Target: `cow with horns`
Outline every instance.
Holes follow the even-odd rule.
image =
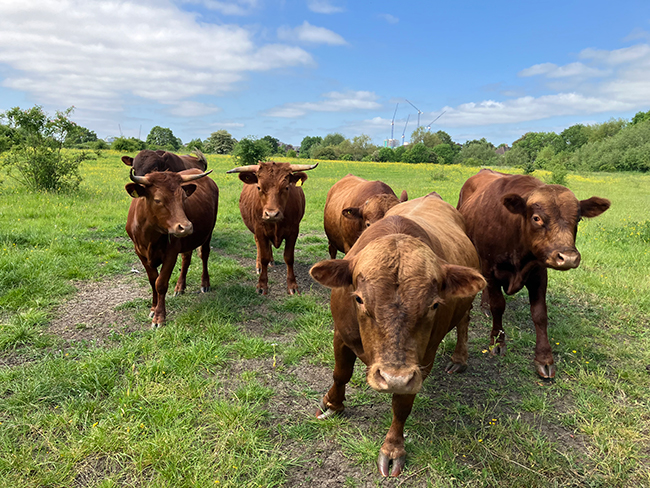
[[[133,197],[127,219],[126,230],[134,245],[135,250],[147,273],[152,290],[153,297],[151,310],[152,326],[156,327],[163,324],[166,318],[165,300],[170,277],[177,261],[178,254],[182,254],[182,263],[181,270],[175,289],[175,294],[183,293],[186,287],[186,277],[193,250],[198,248],[203,264],[200,292],[209,292],[210,284],[208,270],[208,259],[210,251],[210,242],[217,215],[219,190],[214,181],[206,177],[210,172],[202,172],[196,169],[190,169],[179,172],[154,172],[144,176],[130,175],[132,182],[125,186],[127,193]],[[160,273],[157,268],[162,265]]]
[[[125,155],[121,158],[124,164],[132,167],[134,175],[141,176],[156,171],[160,172],[165,171],[179,172],[183,170],[195,168],[205,172],[207,168],[207,160],[202,152],[197,149],[193,151],[196,156],[190,155],[177,155],[173,153],[161,150],[154,151],[150,150],[142,150],[134,158]]]
[[[277,249],[285,240],[284,257],[287,268],[287,288],[289,295],[299,292],[294,272],[294,251],[299,232],[299,225],[305,211],[305,198],[303,190],[297,183],[303,184],[308,179],[304,171],[314,169],[317,165],[303,165],[261,161],[257,164],[230,169],[227,173],[238,173],[240,179],[244,184],[239,202],[240,213],[246,226],[254,235],[257,248],[256,270],[259,275],[257,291],[262,294],[268,294],[268,266],[273,260],[271,244]]]

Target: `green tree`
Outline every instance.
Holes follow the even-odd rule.
[[[576,124],[569,127],[560,133],[560,136],[564,142],[563,146],[569,151],[572,152],[578,149],[588,142],[590,133],[590,129],[581,124]]]
[[[111,149],[114,150],[124,152],[137,152],[145,149],[146,145],[144,141],[133,137],[128,138],[124,137],[119,137],[114,140],[111,144]]]
[[[269,135],[267,135],[260,139],[261,140],[266,141],[269,145],[271,148],[271,154],[277,154],[280,150],[280,141],[276,138],[273,137]]]
[[[206,153],[223,154],[228,154],[233,150],[237,142],[228,131],[221,129],[211,134],[204,142],[203,148],[204,147]]]
[[[432,150],[436,155],[438,163],[443,164],[452,164],[455,156],[455,152],[449,144],[443,143],[439,144],[432,148]]]
[[[323,146],[336,146],[342,143],[345,139],[345,138],[342,134],[338,133],[331,133],[327,135],[326,135],[321,144]]]
[[[396,161],[396,157],[395,153],[393,149],[389,147],[382,147],[378,149],[378,154],[377,161],[380,162],[392,162]]]
[[[631,124],[633,125],[650,120],[650,110],[646,112],[637,112],[633,118],[631,120]]]
[[[455,158],[455,162],[467,165],[476,166],[478,161],[480,165],[497,165],[499,161],[496,153],[496,149],[493,144],[488,141],[484,138],[477,140],[471,140],[466,142],[462,147],[460,151]]]
[[[261,139],[256,139],[250,135],[249,137],[241,139],[235,146],[232,152],[232,156],[238,160],[243,165],[252,165],[265,160],[272,154],[272,148],[268,142],[268,141]]]
[[[187,149],[190,151],[197,149],[201,151],[204,151],[203,142],[200,138],[196,138],[189,141],[186,145]]]
[[[64,147],[71,147],[75,145],[85,144],[97,141],[97,137],[96,133],[84,127],[79,125],[74,125],[66,135],[64,142]]]
[[[404,155],[402,159],[403,162],[411,164],[426,163],[436,163],[436,154],[422,143],[416,143],[418,144],[411,145],[407,151]]]
[[[62,152],[63,144],[68,134],[77,126],[70,118],[73,106],[62,112],[57,111],[55,116],[51,118],[40,106],[25,110],[15,107],[3,113],[1,118],[8,121],[8,127],[14,131],[15,139],[11,149],[6,153],[2,164],[7,170],[9,175],[31,190],[60,191],[71,191],[77,189],[81,181],[78,167],[87,156],[83,152],[72,155]]]
[[[321,144],[323,139],[319,136],[305,136],[302,141],[299,149],[299,153],[301,158],[308,158],[311,156],[310,151],[311,147],[317,144]]]
[[[612,118],[608,121],[600,124],[596,124],[589,126],[589,142],[598,142],[613,136],[617,134],[629,124],[626,120],[621,118],[617,119]]]
[[[432,148],[444,142],[442,140],[437,134],[426,130],[425,126],[421,126],[414,130],[411,135],[411,146],[419,143],[423,143],[427,148]]]
[[[337,155],[335,149],[331,146],[327,146],[317,145],[312,147],[310,151],[312,159],[327,160],[333,160],[337,159]]]
[[[12,128],[4,124],[0,124],[0,153],[9,150],[13,146],[14,142],[15,129]]]
[[[168,148],[176,152],[181,147],[182,143],[180,139],[175,137],[171,129],[158,126],[154,126],[149,133],[146,140],[146,145],[155,147]]]
[[[535,161],[538,153],[541,149],[547,146],[554,146],[556,153],[564,149],[565,145],[564,141],[560,136],[553,132],[529,132],[513,143],[512,148],[519,146],[527,152],[528,157],[531,161]]]

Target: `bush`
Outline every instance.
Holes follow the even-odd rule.
[[[379,162],[394,162],[396,157],[395,153],[393,149],[389,147],[381,147],[377,152],[377,156],[376,160]]]
[[[291,158],[296,158],[297,156],[297,154],[295,150],[291,149],[287,151],[286,156],[286,157]]]
[[[311,159],[328,160],[336,160],[337,158],[336,152],[332,146],[328,146],[324,147],[325,146],[316,145],[311,148]]]
[[[347,153],[340,156],[340,160],[345,161],[351,161],[353,160],[353,156],[351,154]]]
[[[111,149],[118,151],[125,152],[138,152],[142,150],[146,149],[146,145],[144,141],[131,137],[132,138],[119,137],[114,140],[111,145]]]
[[[428,163],[436,163],[436,154],[422,143],[418,143],[411,146],[410,148],[405,154],[403,158],[403,162],[411,164]]]
[[[265,160],[271,155],[272,151],[271,145],[267,141],[249,136],[239,141],[235,146],[232,152],[233,157],[237,159],[242,165],[252,165]]]

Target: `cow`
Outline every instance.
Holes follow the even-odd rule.
[[[268,294],[268,266],[273,260],[271,244],[277,248],[285,241],[284,258],[287,268],[287,289],[289,294],[299,293],[293,267],[295,245],[299,232],[299,225],[305,211],[305,197],[302,188],[296,185],[299,180],[303,184],[308,177],[303,171],[314,169],[319,164],[305,165],[260,161],[258,165],[250,165],[231,169],[226,173],[238,173],[240,180],[244,183],[239,202],[240,213],[246,226],[254,235],[257,248],[256,270],[259,275],[257,291],[264,295]]]
[[[126,155],[121,158],[124,164],[133,168],[134,175],[141,176],[156,171],[160,172],[165,171],[179,172],[186,169],[196,168],[206,172],[207,168],[207,160],[202,152],[197,149],[193,151],[196,156],[190,155],[177,155],[173,153],[161,150],[154,151],[150,150],[143,150],[138,153],[135,158]]]
[[[181,272],[175,287],[175,294],[184,293],[186,286],[186,277],[193,250],[199,247],[199,255],[203,263],[200,292],[207,292],[210,288],[208,269],[208,259],[210,251],[210,242],[217,215],[219,190],[214,181],[206,177],[211,172],[202,172],[196,168],[177,172],[154,172],[144,176],[133,175],[133,168],[130,177],[132,182],[125,186],[126,191],[133,199],[129,208],[126,230],[134,245],[135,251],[145,268],[152,290],[153,297],[151,310],[152,326],[156,327],[164,324],[166,318],[165,299],[171,274],[177,261],[178,254],[182,254]],[[162,265],[160,275],[156,268]]]
[[[597,217],[610,207],[610,200],[594,196],[580,202],[569,189],[560,185],[549,185],[529,175],[510,175],[484,169],[466,181],[461,189],[457,208],[466,220],[468,235],[476,247],[480,257],[482,272],[488,284],[482,298],[485,306],[488,302],[493,322],[489,349],[493,355],[504,355],[506,351],[506,337],[501,323],[506,304],[502,291],[511,296],[525,286],[528,291],[531,313],[536,333],[535,362],[537,374],[545,379],[554,378],[556,370],[547,334],[548,319],[546,302],[547,280],[547,269],[566,270],[578,267],[582,258],[575,245],[578,223],[583,218]]]
[[[378,468],[383,476],[397,476],[405,465],[404,424],[411,411],[415,396],[432,368],[437,348],[447,333],[457,327],[457,344],[451,360],[445,368],[448,373],[464,371],[468,357],[467,342],[469,314],[474,297],[486,284],[479,271],[479,259],[474,247],[466,235],[463,217],[436,193],[394,206],[386,216],[365,230],[343,259],[322,261],[311,268],[310,273],[314,280],[332,289],[330,303],[334,326],[334,347],[335,365],[332,386],[322,399],[317,415],[320,420],[344,410],[345,387],[352,375],[356,357],[366,364],[366,381],[376,391],[392,394],[393,421],[378,456]]]
[[[338,251],[346,254],[365,229],[378,220],[392,207],[408,199],[407,192],[403,191],[399,200],[389,185],[379,181],[369,181],[351,174],[348,174],[331,187],[327,195],[324,212],[324,229],[328,239],[330,259],[335,259]]]

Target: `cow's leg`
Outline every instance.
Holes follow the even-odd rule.
[[[532,319],[535,326],[536,333],[535,362],[537,373],[543,378],[554,378],[556,371],[553,356],[547,333],[548,320],[546,300],[547,282],[547,270],[543,268],[540,272],[530,277],[526,284],[529,294],[530,306]]]
[[[273,267],[274,263],[273,254],[270,240],[255,235],[255,240],[257,248],[256,267],[256,272],[258,275],[261,274],[262,265],[261,261],[262,255],[267,254],[269,261],[267,265]],[[265,245],[266,247],[264,250],[260,247]],[[262,243],[266,241],[266,244]]]
[[[330,257],[330,259],[336,259],[337,255],[337,248],[334,244],[333,242],[328,240],[328,249]]]
[[[174,291],[174,297],[184,293],[186,288],[186,279],[188,270],[191,263],[192,251],[182,253],[181,268],[180,272]]]
[[[154,314],[158,301],[158,296],[155,285],[159,274],[156,268],[149,266],[147,260],[140,257],[140,259],[144,267],[148,277],[150,285],[152,289],[152,303],[149,316],[152,318]]]
[[[468,351],[467,343],[468,339],[468,328],[470,317],[471,305],[469,309],[456,327],[457,340],[455,349],[451,359],[445,367],[445,371],[448,373],[462,372],[467,369]]]
[[[257,288],[258,293],[265,295],[268,294],[268,267],[270,260],[269,252],[270,248],[270,243],[267,237],[261,234],[256,236],[257,252],[257,260],[259,268],[259,276]]]
[[[294,256],[295,246],[298,235],[296,234],[286,238],[285,243],[284,254],[284,258],[287,268],[287,290],[289,294],[293,295],[299,292],[294,271]]]
[[[334,338],[334,346],[335,366],[333,374],[333,384],[327,393],[321,400],[320,408],[316,415],[318,419],[324,419],[329,417],[334,414],[342,412],[344,409],[345,391],[346,385],[350,380],[352,376],[355,362],[357,357],[353,351],[347,346],[344,343],[337,331],[335,331]]]
[[[486,286],[481,293],[481,297],[480,308],[486,317],[490,316],[489,294],[489,292]]]
[[[198,254],[202,261],[202,266],[201,285],[200,289],[201,293],[205,293],[210,291],[210,281],[208,269],[208,260],[210,253],[210,249],[211,233],[206,241],[198,250]]]
[[[488,295],[490,307],[490,311],[492,315],[493,323],[490,340],[490,347],[489,349],[491,354],[504,356],[507,350],[505,336],[502,321],[506,305],[505,299],[500,285],[490,280],[488,282]]]
[[[165,300],[170,278],[177,261],[177,254],[172,253],[168,253],[163,262],[160,273],[155,282],[155,287],[158,297],[158,301],[154,310],[154,313],[152,321],[152,327],[157,327],[163,325],[166,319],[166,313]]]
[[[392,468],[390,472],[390,476],[398,476],[402,471],[405,464],[406,452],[404,446],[404,428],[405,422],[411,412],[415,395],[406,395],[394,394],[392,400],[393,421],[380,451],[377,462],[380,473],[384,476],[389,476],[389,466],[392,461]]]

